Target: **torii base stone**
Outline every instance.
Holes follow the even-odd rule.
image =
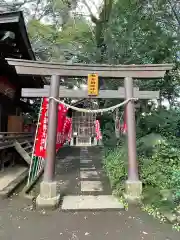
[[[58,207],[60,200],[60,195],[57,190],[57,182],[48,182],[42,181],[40,185],[40,194],[38,196],[36,200],[36,207],[39,208],[47,208],[54,209]]]

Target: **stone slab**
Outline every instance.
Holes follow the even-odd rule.
[[[118,209],[122,209],[124,208],[123,204],[118,201],[114,196],[110,195],[101,195],[99,196],[65,196],[63,200],[62,207],[63,210],[93,210]]]
[[[26,171],[25,171],[20,175],[13,181],[9,183],[9,185],[4,188],[4,189],[0,191],[0,195],[2,199],[10,197],[17,188],[25,181],[28,176],[28,169],[27,167]]]
[[[80,160],[80,163],[83,164],[91,163],[93,161],[91,160]]]
[[[81,191],[84,192],[88,192],[99,191],[103,191],[103,189],[101,181],[81,181]]]
[[[84,167],[80,168],[80,171],[92,171],[96,170],[96,169],[94,165],[91,167],[86,166],[88,167]]]
[[[1,173],[0,176],[0,191],[4,191],[2,190],[4,189],[13,182],[17,180],[15,179],[18,179],[21,175],[27,171],[27,167],[22,167],[16,166],[11,168],[10,168],[6,170],[4,171],[6,172]]]
[[[90,171],[86,170],[88,171],[80,171],[80,178],[82,179],[97,178],[98,178],[98,174],[97,171]]]

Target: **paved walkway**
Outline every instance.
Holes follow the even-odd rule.
[[[56,179],[60,184],[60,191],[65,195],[75,195],[73,196],[82,195],[111,195],[111,189],[109,181],[102,168],[102,164],[101,160],[103,156],[99,147],[78,148],[80,147],[67,147],[62,149],[59,153],[57,158]]]
[[[76,203],[74,206],[75,197],[83,196],[83,198],[97,196],[101,197],[106,196],[111,196],[111,189],[107,178],[102,169],[100,161],[99,150],[94,148],[87,151],[87,148],[81,150],[77,148],[64,148],[59,155],[57,160],[56,179],[59,183],[59,185],[63,197],[72,197],[68,203],[66,200],[66,206],[63,210],[60,208],[55,211],[33,210],[32,201],[23,199],[18,196],[13,196],[12,199],[0,200],[0,240],[60,240],[83,240],[87,239],[92,240],[142,240],[180,240],[180,233],[173,231],[170,225],[166,224],[161,224],[150,216],[136,208],[132,208],[125,212],[124,210],[112,209],[98,211],[94,209],[80,211]],[[72,205],[79,210],[67,210],[73,209]],[[81,209],[83,204],[80,202]],[[103,204],[103,200],[99,205]],[[86,183],[91,181],[91,183]]]
[[[109,181],[106,176],[101,165],[101,161],[102,157],[101,150],[99,147],[93,148],[95,147],[83,147],[81,148],[73,148],[65,149],[66,154],[63,158],[66,163],[70,156],[77,156],[77,159],[73,159],[73,161],[70,161],[73,166],[74,163],[74,169],[77,169],[74,173],[67,168],[67,172],[71,173],[70,176],[72,180],[70,184],[67,184],[64,190],[64,196],[62,200],[62,210],[76,210],[99,209],[122,209],[123,205],[116,199],[112,196],[112,192],[110,186]],[[59,174],[59,170],[62,166],[62,159],[59,159],[56,174],[57,181],[62,182],[62,174]],[[66,181],[68,181],[66,174],[64,172],[64,178],[66,175]],[[63,157],[60,153],[59,158]],[[75,187],[72,183],[76,183]],[[70,186],[71,192],[69,190],[68,190]],[[72,185],[74,187],[72,190]],[[71,153],[76,152],[73,154]]]

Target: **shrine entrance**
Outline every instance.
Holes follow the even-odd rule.
[[[72,146],[93,146],[98,144],[98,141],[97,141],[95,125],[96,119],[97,114],[96,113],[72,111],[72,134],[70,144]],[[83,101],[78,101],[73,105],[75,106],[79,106],[79,102],[81,102],[81,108],[84,108],[93,109],[97,108],[97,105],[93,106],[93,102],[89,101],[88,103],[87,99]]]
[[[117,66],[105,65],[79,64],[70,64],[48,63],[33,61],[28,61],[16,59],[7,59],[9,65],[15,66],[17,74],[28,75],[51,76],[50,86],[47,86],[42,89],[22,89],[22,97],[49,97],[48,131],[47,140],[47,149],[45,162],[44,177],[40,187],[40,194],[36,200],[37,206],[55,206],[59,203],[60,195],[57,189],[57,184],[54,180],[55,170],[56,148],[57,109],[58,103],[62,103],[68,108],[81,113],[87,113],[96,114],[114,110],[126,104],[127,131],[128,147],[128,178],[125,184],[125,195],[128,200],[136,200],[141,197],[142,189],[142,183],[139,179],[137,158],[136,149],[136,131],[135,124],[134,101],[138,99],[150,99],[159,98],[159,91],[143,91],[133,87],[133,79],[138,80],[154,79],[163,78],[166,71],[172,70],[173,64],[161,64],[157,65],[153,64],[145,65],[115,65]],[[97,86],[89,91],[81,90],[71,90],[60,86],[60,77],[70,78],[87,77],[89,74],[96,75],[96,77],[107,79],[124,79],[124,87],[121,87],[116,90],[99,90]],[[81,109],[68,104],[60,100],[64,98],[79,99],[104,98],[111,99],[115,98],[120,99],[126,99],[124,102],[108,108],[102,109]],[[92,126],[87,125],[92,122],[91,120],[87,123],[83,120],[89,117],[86,115],[80,115],[79,122],[75,127],[75,132],[77,140],[81,144],[89,144],[93,133]],[[93,80],[92,82],[99,82]]]
[[[80,116],[76,116],[76,114],[75,112],[73,117],[72,115],[72,120],[73,128],[77,128],[76,144],[74,145],[79,146],[91,146],[91,139],[93,138],[93,134],[95,138],[95,129],[94,125],[95,119],[93,122],[92,119],[92,114],[88,113],[80,113],[80,115],[77,111],[77,115],[79,114]],[[74,119],[77,118],[77,120]]]

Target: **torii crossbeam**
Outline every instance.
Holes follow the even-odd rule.
[[[140,91],[137,89],[133,89],[133,78],[138,79],[154,79],[163,78],[166,72],[173,68],[173,64],[159,64],[137,65],[115,65],[77,64],[53,63],[13,59],[7,59],[9,65],[15,66],[17,74],[28,75],[52,76],[50,83],[50,89],[46,88],[37,90],[36,94],[29,89],[27,92],[24,88],[22,91],[24,97],[41,97],[49,95],[49,96],[54,98],[65,97],[78,98],[76,97],[84,98],[88,97],[85,91],[82,93],[78,92],[78,97],[77,93],[68,90],[62,89],[59,91],[60,77],[86,77],[91,73],[96,73],[99,77],[117,79],[124,78],[124,90],[122,87],[114,92],[109,90],[109,92],[101,90],[99,96],[99,97],[112,98],[116,97],[130,99],[134,97],[145,99],[159,98],[159,93],[150,91]],[[49,102],[48,128],[47,145],[47,153],[46,164],[44,174],[44,178],[41,184],[40,190],[40,194],[37,199],[37,204],[41,206],[55,206],[59,200],[59,196],[56,189],[56,182],[54,182],[55,156],[56,133],[57,119],[57,102],[51,98]],[[139,179],[136,149],[136,135],[135,122],[134,105],[133,101],[129,101],[127,105],[127,116],[128,138],[128,179],[126,182],[126,198],[132,200],[136,200],[141,197],[142,188],[142,184]]]
[[[121,87],[116,90],[100,90],[98,96],[88,96],[88,91],[86,90],[82,90],[78,89],[76,90],[72,89],[68,89],[63,86],[59,88],[59,98],[69,98],[76,99],[80,98],[80,99],[84,98],[88,98],[92,99],[92,98],[96,99],[100,98],[101,99],[122,99],[126,98],[125,88]],[[23,97],[30,98],[45,97],[49,97],[50,91],[50,86],[46,85],[45,84],[44,88],[39,89],[29,88],[23,88],[21,92],[21,96]],[[159,99],[159,91],[139,91],[139,88],[134,88],[133,91],[133,96],[134,98],[145,99]]]

